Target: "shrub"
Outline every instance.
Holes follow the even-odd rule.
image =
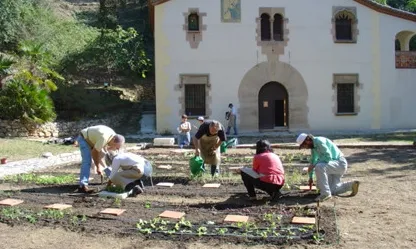
[[[28,84],[22,80],[15,79],[9,81],[0,92],[0,119],[11,120],[19,119],[22,121],[39,123],[39,124],[52,121],[56,118],[53,102],[49,95],[48,91],[34,84]]]
[[[151,63],[147,56],[142,36],[136,32],[136,30],[132,28],[124,29],[122,27],[118,26],[115,30],[109,29],[102,30],[102,35],[96,38],[95,41],[89,44],[84,51],[67,56],[62,63],[64,68],[70,72],[78,72],[99,71],[103,74],[111,75],[119,72],[129,74],[133,73],[144,78],[151,67]]]

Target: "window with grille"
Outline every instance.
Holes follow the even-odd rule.
[[[199,18],[198,14],[194,13],[193,13],[188,16],[188,31],[197,31],[201,30],[199,28]]]
[[[264,41],[270,41],[271,39],[271,29],[270,16],[267,14],[263,13],[261,16],[261,40]]]
[[[340,113],[353,113],[355,112],[354,103],[354,85],[356,84],[350,83],[345,83],[341,84],[337,84],[337,112]]]
[[[205,116],[206,114],[206,89],[205,91],[206,85],[204,84],[185,84],[185,113],[189,116]]]
[[[336,38],[338,40],[352,40],[352,20],[350,16],[346,15],[338,15],[335,20]]]
[[[278,41],[283,41],[283,19],[282,15],[278,14],[276,14],[274,15],[273,28],[273,40]]]

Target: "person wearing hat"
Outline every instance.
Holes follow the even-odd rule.
[[[198,130],[200,125],[202,125],[203,124],[205,119],[204,118],[203,116],[199,116],[197,119],[198,123],[198,126],[194,125],[192,126],[197,130]]]
[[[296,142],[300,145],[300,149],[306,148],[307,149],[311,149],[311,155],[310,166],[308,167],[309,179],[309,184],[313,184],[313,172],[316,172],[316,184],[321,194],[316,199],[316,201],[324,201],[330,199],[332,196],[344,193],[348,191],[352,191],[350,196],[354,196],[358,193],[359,181],[340,182],[342,177],[346,172],[348,167],[347,160],[339,149],[330,139],[323,137],[315,137],[310,134],[302,133],[297,137]]]
[[[126,142],[124,136],[115,133],[114,130],[107,126],[103,125],[97,125],[82,129],[77,139],[80,150],[82,160],[81,164],[80,175],[80,180],[79,185],[78,192],[86,193],[90,193],[91,191],[88,187],[88,183],[92,161],[94,162],[96,169],[97,174],[102,175],[102,168],[106,167],[105,161],[103,160],[106,153],[109,151],[119,150],[121,146]]]
[[[134,197],[139,194],[144,192],[142,181],[143,177],[150,177],[152,173],[152,166],[150,162],[143,157],[133,153],[128,152],[124,153],[121,153],[110,159],[111,163],[110,171],[108,184],[110,186],[114,184],[115,185],[123,188],[125,192],[133,191],[129,196]],[[108,174],[109,172],[105,172]]]

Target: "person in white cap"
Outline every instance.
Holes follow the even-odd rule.
[[[197,126],[193,125],[195,129],[196,128],[198,130],[200,125],[202,125],[203,124],[205,119],[204,118],[203,116],[200,116],[197,118],[198,122],[199,125]]]
[[[300,149],[306,148],[307,149],[311,149],[311,158],[310,165],[308,169],[309,177],[309,184],[313,183],[313,170],[316,174],[317,186],[321,194],[316,198],[316,201],[324,201],[330,199],[332,196],[344,193],[348,191],[352,191],[350,196],[354,196],[358,193],[359,181],[341,182],[341,178],[347,172],[348,164],[343,154],[335,144],[330,139],[323,137],[315,137],[310,134],[302,133],[297,137],[296,142],[300,145]]]

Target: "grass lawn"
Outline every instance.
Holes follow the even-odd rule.
[[[10,161],[14,161],[27,159],[32,158],[41,157],[44,152],[50,152],[54,155],[64,153],[73,152],[78,150],[78,148],[70,145],[46,144],[41,143],[43,142],[37,141],[27,140],[22,138],[18,138],[8,139],[0,138],[0,158],[6,157]]]
[[[22,138],[0,138],[0,158],[6,157],[9,162],[12,161],[23,160],[33,158],[41,157],[44,152],[50,152],[54,155],[65,153],[74,152],[79,150],[79,148],[72,145],[46,144],[39,141],[29,140]],[[126,147],[130,147],[135,145],[137,143],[126,143]]]

